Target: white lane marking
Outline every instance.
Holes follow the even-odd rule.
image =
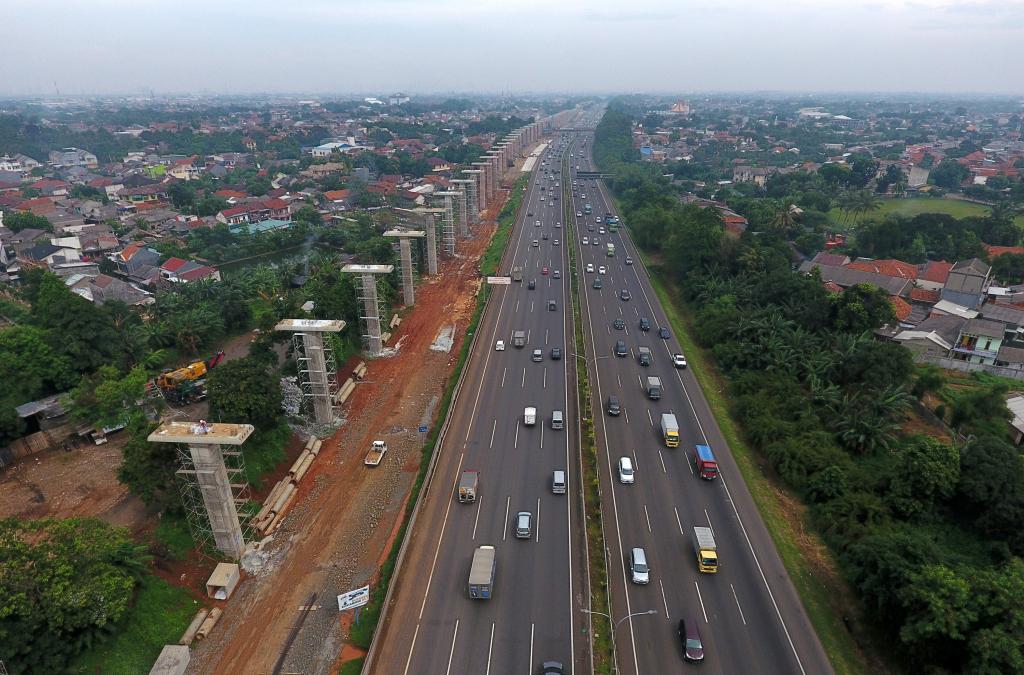
[[[527,332],[526,343],[529,344],[531,340],[532,329],[528,329]]]
[[[506,507],[504,522],[503,533],[503,541],[507,541],[507,527],[509,518],[510,500],[510,496],[507,496]]]
[[[496,427],[496,418],[493,422],[492,427],[492,432],[490,437],[489,448],[493,448],[493,443],[495,435]]]
[[[690,461],[689,457],[686,457],[686,463],[690,471],[692,477],[693,475],[694,477],[695,473],[693,463],[694,462]]]
[[[457,619],[455,625],[452,641],[450,654],[446,671],[446,675],[450,674],[451,670],[452,661],[453,661],[455,645],[456,641],[459,624],[459,619]]]
[[[619,388],[621,389],[622,385],[621,383],[621,379],[620,375],[616,374],[617,383]]]
[[[518,432],[520,427],[520,423],[521,422],[517,421],[514,438],[514,449],[518,448],[517,447],[518,437]]]
[[[540,439],[540,448],[542,451],[543,447],[544,436],[545,426],[546,426],[543,421],[540,421],[541,432]]]
[[[534,646],[534,631],[535,625],[531,622],[530,639],[530,652],[528,664],[528,673],[533,673],[533,658]]]
[[[714,529],[712,524],[710,520],[710,517],[708,513],[706,508],[705,507],[704,511],[708,526],[712,531],[712,535],[714,535]]]
[[[735,589],[732,583],[730,583],[735,602],[740,615],[742,621],[745,626],[747,623]]]
[[[535,308],[535,304],[534,301],[531,300],[530,307],[530,313],[533,313]]]
[[[643,376],[639,374],[637,374],[638,380],[638,382],[642,390],[644,387]]]
[[[646,504],[644,504],[645,519],[646,519],[648,530],[650,532],[652,532],[651,524],[650,522],[649,513]]]
[[[546,388],[546,376],[547,372],[546,371],[546,366],[543,371],[542,382],[542,388]]]
[[[419,623],[417,623],[411,645],[410,644],[409,652],[403,675],[408,675],[409,670],[413,653],[418,635],[419,627]]]
[[[537,506],[536,529],[536,537],[535,541],[539,543],[540,518],[541,508],[541,503],[539,497],[537,500]]]
[[[493,641],[495,626],[494,622],[492,622],[489,644],[488,653],[486,675],[489,675],[491,666],[491,662],[493,646]]]
[[[514,312],[516,314],[520,313],[519,312],[519,300],[517,300],[515,305]]]
[[[545,337],[544,344],[548,346],[549,340],[549,330],[545,328]]]
[[[659,578],[659,584],[663,601],[665,611],[665,615],[666,619],[671,619],[670,615],[669,610],[667,603],[667,598],[664,589],[663,582]]]
[[[719,477],[732,507],[736,518],[762,581],[769,595],[776,614],[801,673],[806,674],[806,672],[781,612],[753,546],[748,533],[727,485],[720,473]],[[688,392],[684,385],[683,392],[701,434],[703,444],[707,444],[707,437]],[[640,284],[640,290],[648,306],[655,315],[652,305],[643,284]],[[600,184],[597,188],[603,192],[603,188]],[[624,240],[629,234],[623,234]],[[681,374],[677,372],[677,376],[681,379]]]
[[[507,367],[504,367],[502,372],[501,385],[499,385],[503,388],[505,384],[506,375],[507,371]]]
[[[667,474],[667,470],[662,452],[662,451],[659,447],[658,452],[659,459],[663,470],[664,471],[662,472]]]
[[[419,614],[418,619],[422,619],[423,614],[430,588],[432,579],[440,549],[442,539],[453,498],[457,490],[458,482],[458,476],[454,481],[451,496],[448,500],[448,504],[446,508],[441,530],[431,567]],[[459,470],[455,474],[461,477],[461,470],[464,457],[464,453],[460,453],[459,461],[457,466]]]
[[[681,535],[685,537],[685,533],[681,524],[680,516],[679,515],[678,508],[674,507],[675,516],[677,521],[677,524]]]
[[[629,421],[628,410],[624,408],[623,409],[623,413],[625,417],[625,421],[628,425]]]
[[[649,408],[648,407],[647,412],[651,426],[655,426],[653,421],[653,417]]]
[[[521,384],[521,388],[525,388],[525,381],[526,369],[525,366],[522,373]]]
[[[694,583],[698,598],[706,624],[708,620],[705,606],[704,605],[697,581],[694,582]]]
[[[471,539],[475,541],[477,530],[479,518],[481,510],[482,495],[478,495],[476,499],[477,506],[477,510],[475,516],[473,530]]]

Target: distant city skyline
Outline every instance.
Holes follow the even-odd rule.
[[[395,90],[407,93],[577,93],[711,91],[846,92],[904,92],[1024,94],[1024,70],[1019,67],[1024,39],[1024,3],[987,0],[877,0],[869,6],[835,0],[788,0],[781,6],[749,0],[684,1],[654,0],[559,0],[552,6],[542,0],[434,0],[376,0],[361,4],[323,0],[181,0],[157,5],[136,0],[3,0],[8,52],[0,71],[0,96],[27,96],[141,94],[241,94],[266,93],[380,94]]]

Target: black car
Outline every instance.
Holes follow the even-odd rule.
[[[562,351],[560,347],[553,347],[551,350],[550,356],[552,360],[561,360],[562,356]]]
[[[649,331],[651,327],[649,319],[645,317],[641,317],[639,321],[639,329],[645,332]]]
[[[680,619],[678,626],[678,633],[683,653],[684,660],[694,662],[698,662],[703,660],[704,656],[704,652],[697,621],[694,617],[689,619]]]
[[[658,332],[660,339],[668,339],[671,337],[668,329],[664,327],[661,327]]]
[[[613,327],[618,330],[622,330],[625,328],[625,324],[624,319],[618,318],[613,321]]]
[[[528,283],[528,289],[533,291],[536,287],[536,281],[535,279],[531,279]]]
[[[603,285],[601,279],[599,278],[595,278],[592,284],[592,288],[597,289],[602,289]]]
[[[618,340],[615,345],[615,349],[614,349],[616,356],[623,357],[627,356],[628,350],[624,341],[622,340]]]
[[[562,663],[553,661],[543,662],[542,666],[541,675],[564,675],[565,672]]]
[[[621,290],[619,295],[620,299],[624,301],[628,301],[631,299],[631,295],[629,291],[625,289]]]

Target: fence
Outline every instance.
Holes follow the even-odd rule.
[[[1020,380],[1024,380],[1024,370],[1016,367],[980,364],[944,357],[922,354],[917,354],[914,359],[920,363],[930,363],[945,369],[967,372],[975,372],[982,371],[998,376]]]

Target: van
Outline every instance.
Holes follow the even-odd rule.
[[[613,416],[617,416],[621,414],[621,409],[619,400],[616,395],[609,395],[607,401],[607,410],[608,414]]]
[[[554,410],[552,413],[551,424],[551,428],[556,430],[560,430],[564,428],[564,423],[563,412],[560,410]]]
[[[649,583],[649,570],[644,549],[639,547],[631,549],[630,556],[630,563],[631,579],[634,584],[645,584]]]
[[[552,494],[565,494],[567,485],[566,480],[566,473],[562,470],[553,470],[552,485]]]

